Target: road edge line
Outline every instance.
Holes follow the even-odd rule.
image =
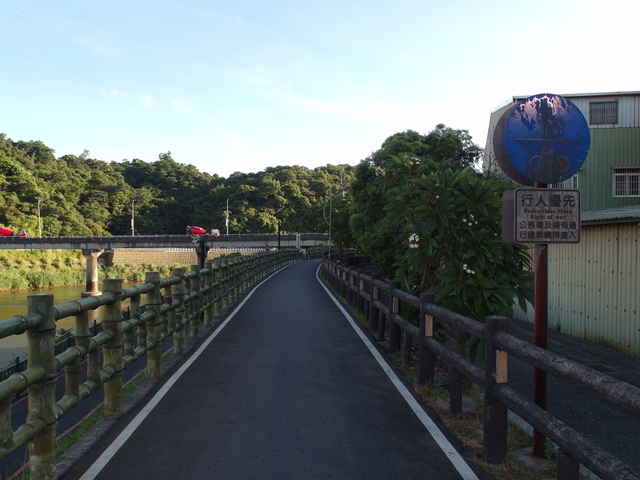
[[[322,281],[319,277],[320,265],[316,271],[316,279],[347,320],[374,357],[388,377],[412,410],[447,457],[464,480],[480,480],[468,464],[426,412],[420,405],[399,378],[392,368],[386,361],[377,349],[363,332],[354,319]]]
[[[291,265],[287,265],[267,277],[255,286],[243,299],[225,319],[205,340],[200,346],[160,388],[153,397],[141,410],[109,446],[84,473],[79,480],[93,480],[102,470],[138,427],[158,404],[176,382],[203,352],[212,341],[233,318],[236,314],[259,287],[278,273]]]

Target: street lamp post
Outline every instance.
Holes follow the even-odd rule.
[[[37,209],[38,229],[38,236],[42,238],[42,226],[41,211],[40,206],[41,208],[41,202],[39,198],[37,201]]]
[[[131,203],[131,235],[135,237],[135,204],[136,200],[134,198]]]
[[[332,241],[332,199],[333,193],[332,189],[328,189],[327,188],[326,193],[329,197],[329,219],[327,223],[328,223],[329,229],[329,244],[328,255],[329,259],[331,259]],[[325,216],[325,221],[327,221],[326,218],[326,213]],[[325,204],[325,209],[326,207],[326,202]]]

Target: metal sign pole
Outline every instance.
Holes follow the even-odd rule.
[[[580,226],[579,215],[579,192],[546,190],[548,185],[562,182],[578,172],[586,158],[590,143],[589,127],[582,113],[571,101],[560,96],[551,94],[539,94],[526,99],[504,112],[495,128],[493,139],[496,158],[506,174],[516,181],[528,186],[534,185],[539,190],[518,198],[519,189],[515,191],[516,202],[509,200],[514,194],[505,196],[504,207],[505,216],[515,212],[514,223],[503,228],[503,237],[508,243],[535,243],[534,260],[535,287],[534,310],[534,345],[547,350],[548,320],[548,243],[574,243],[579,241]],[[535,406],[547,410],[547,376],[545,371],[534,367],[533,392]],[[534,430],[533,455],[543,457],[545,438],[541,432]]]
[[[534,251],[535,271],[534,269],[535,281],[534,320],[534,344],[540,348],[547,349],[548,337],[548,259],[547,254],[548,248],[548,244],[536,244]],[[547,375],[545,371],[534,367],[533,378],[533,388],[534,404],[545,410],[547,409]],[[545,437],[540,431],[534,429],[533,442],[533,454],[537,457],[543,457]]]

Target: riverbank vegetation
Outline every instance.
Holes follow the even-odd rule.
[[[0,291],[10,291],[62,286],[83,285],[86,281],[86,263],[85,259],[79,250],[0,250]],[[173,267],[179,265],[159,265],[143,264],[139,265],[123,264],[124,265],[99,266],[99,281],[108,278],[120,278],[127,282],[143,282],[147,271],[159,271],[162,277],[169,276]]]

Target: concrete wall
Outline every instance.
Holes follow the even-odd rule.
[[[190,265],[197,264],[198,261],[195,249],[173,249],[161,250],[139,249],[115,249],[102,257],[107,265],[114,265],[131,264],[138,265],[142,264],[159,265]],[[213,249],[208,252],[207,260],[210,260],[226,254],[235,253],[239,251],[224,249]],[[238,252],[244,255],[249,255],[262,250],[252,249],[247,249]]]

